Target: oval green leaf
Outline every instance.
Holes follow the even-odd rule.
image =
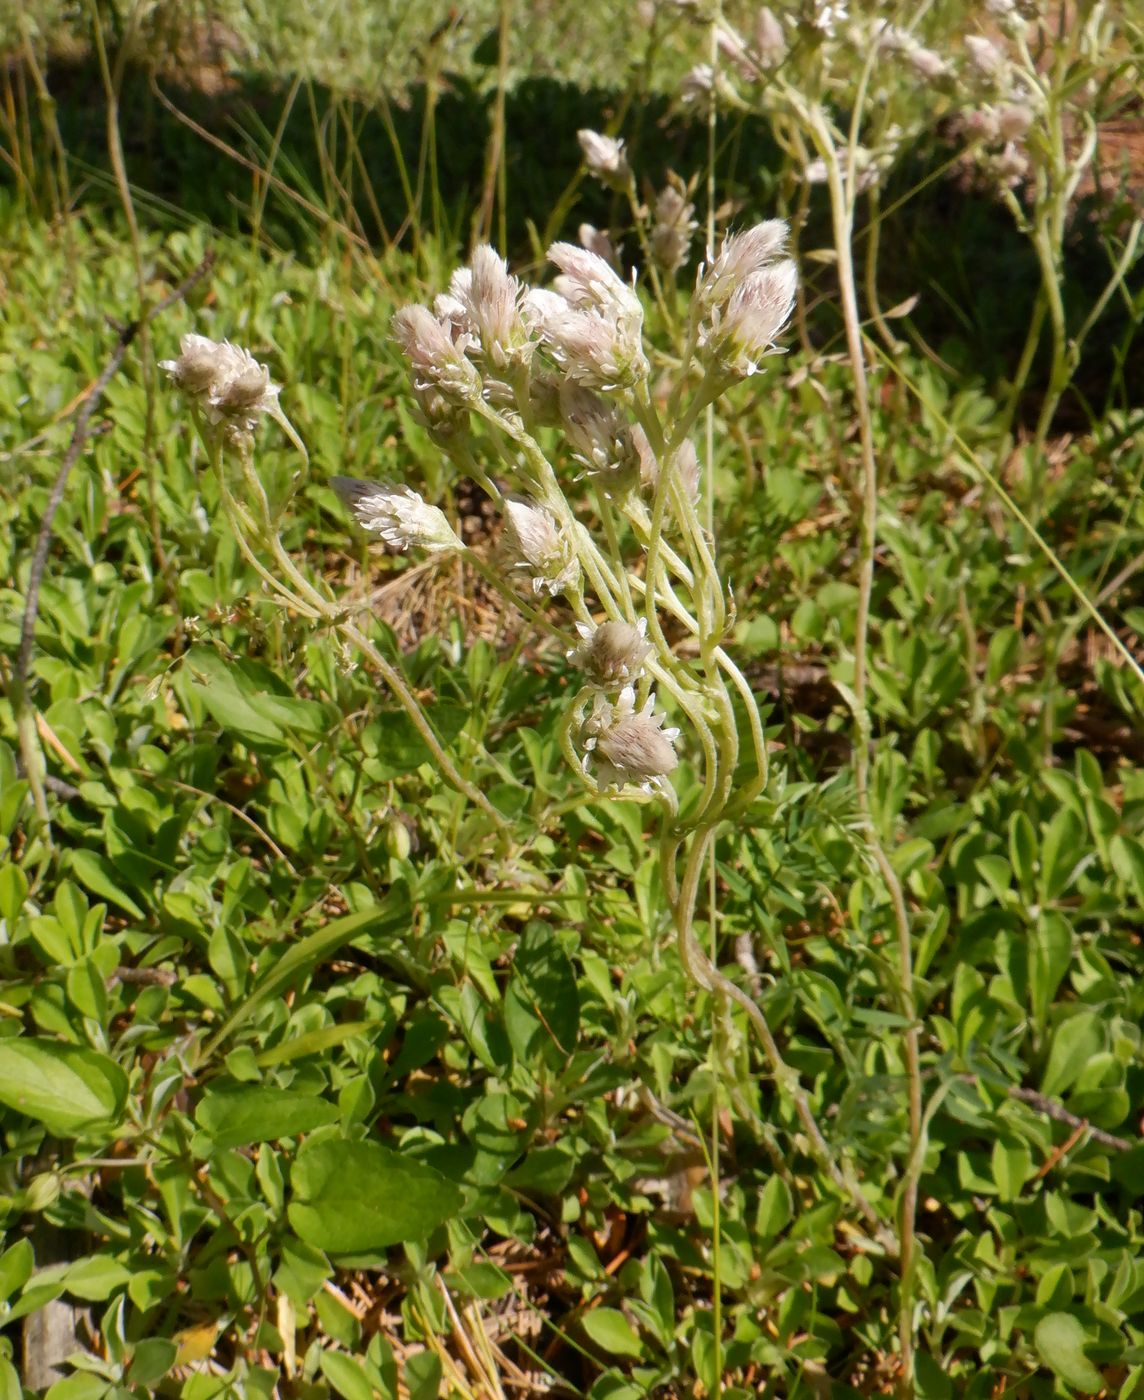
[[[459,1188],[431,1167],[375,1143],[326,1141],[300,1153],[293,1166],[290,1180],[295,1197],[288,1210],[289,1223],[304,1242],[334,1254],[362,1254],[400,1243],[422,1240],[458,1210],[462,1197]]]
[[[0,1041],[0,1102],[42,1123],[57,1137],[77,1136],[90,1129],[118,1118],[125,1103],[128,1085],[126,1074],[113,1060],[93,1050],[42,1039],[24,1037]]]
[[[195,1114],[196,1121],[219,1148],[230,1148],[271,1141],[307,1132],[336,1120],[340,1113],[335,1105],[317,1096],[297,1093],[272,1087],[239,1085],[208,1093],[199,1104]]]
[[[1104,1380],[1100,1373],[1084,1354],[1085,1331],[1079,1319],[1070,1313],[1054,1312],[1046,1315],[1037,1324],[1034,1335],[1036,1349],[1043,1363],[1067,1384],[1085,1392],[1096,1392],[1104,1387]]]

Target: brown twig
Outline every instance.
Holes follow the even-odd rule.
[[[1135,1145],[1130,1141],[1093,1126],[1088,1120],[1071,1112],[1051,1099],[1037,1091],[1017,1085],[1008,1085],[1007,1090],[1009,1096],[1029,1104],[1047,1117],[1087,1133],[1095,1142],[1118,1151],[1129,1151]]]
[[[40,526],[30,568],[19,648],[10,684],[10,694],[21,737],[21,757],[25,774],[29,780],[40,819],[47,821],[47,811],[35,758],[34,738],[27,722],[27,684],[34,643],[34,630],[38,617],[41,586],[51,542],[54,517],[62,501],[68,477],[87,440],[90,421],[110,382],[120,368],[129,348],[143,327],[184,297],[207,274],[214,262],[214,254],[209,251],[198,266],[164,298],[145,310],[139,318],[120,328],[114,349],[103,369],[88,390],[77,412],[70,442],[52,487]]]

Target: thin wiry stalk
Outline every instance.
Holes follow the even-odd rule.
[[[820,111],[812,109],[809,115],[818,150],[827,167],[841,302],[854,389],[862,458],[862,498],[853,695],[856,735],[854,768],[856,794],[865,841],[884,883],[891,902],[898,946],[898,995],[901,1013],[907,1023],[904,1035],[909,1126],[909,1150],[904,1170],[899,1213],[899,1340],[901,1351],[901,1387],[903,1395],[912,1394],[915,1350],[914,1293],[916,1253],[916,1209],[923,1155],[919,1150],[923,1129],[923,1105],[911,930],[901,883],[878,834],[871,812],[869,786],[871,733],[867,697],[869,631],[878,517],[878,480],[864,351],[855,286],[852,243],[854,179],[844,183],[834,138]],[[853,164],[853,144],[851,140],[851,176]]]

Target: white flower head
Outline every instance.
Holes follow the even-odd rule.
[[[632,427],[620,409],[579,384],[569,382],[561,385],[559,392],[560,412],[566,435],[579,461],[583,463],[589,475],[604,475],[617,481],[632,476],[626,484],[633,485],[639,466],[639,454]]]
[[[602,689],[613,689],[631,684],[637,679],[652,648],[646,639],[647,619],[641,617],[636,625],[620,621],[608,621],[596,626],[577,622],[576,627],[581,639],[580,645],[568,652],[568,658],[582,670],[588,683]]]
[[[530,573],[533,592],[538,594],[545,591],[554,596],[574,586],[579,579],[580,569],[572,543],[560,529],[554,517],[547,509],[524,500],[510,498],[505,504],[505,537],[510,553],[514,555],[516,567],[525,569]]]
[[[423,394],[435,389],[451,405],[458,406],[475,402],[481,395],[481,378],[476,368],[466,356],[465,351],[475,338],[451,320],[441,321],[425,306],[410,305],[400,309],[393,317],[392,325],[395,337],[411,367],[414,388]]]
[[[390,546],[403,552],[410,548],[420,548],[436,552],[463,548],[462,543],[439,508],[426,503],[419,494],[406,487],[336,476],[331,479],[331,484],[365,530],[378,534]]]
[[[202,408],[209,421],[239,433],[252,432],[261,413],[276,413],[280,388],[271,382],[268,368],[257,361],[250,352],[227,342],[215,342],[204,336],[188,333],[181,338],[179,359],[161,361],[160,366],[183,393]]]
[[[713,359],[721,362],[738,375],[749,376],[755,373],[762,359],[776,350],[776,339],[788,322],[794,305],[798,282],[797,269],[793,261],[787,259],[746,276],[738,285],[724,308],[716,308],[711,315],[710,323],[701,328],[701,342]]]
[[[586,773],[595,760],[597,785],[601,791],[633,785],[648,793],[664,788],[667,777],[679,763],[673,744],[679,733],[677,728],[663,728],[663,716],[654,714],[655,696],[649,694],[642,708],[636,709],[634,687],[625,686],[615,703],[598,694],[581,730],[584,753],[581,765]]]
[[[555,243],[547,255],[561,271],[552,291],[539,289],[529,292],[525,300],[525,316],[537,330],[547,351],[568,379],[590,388],[606,391],[630,386],[645,379],[650,369],[642,345],[643,309],[636,294],[601,256],[569,243]]]
[[[965,49],[972,66],[981,76],[991,79],[996,79],[1002,76],[1007,65],[1007,61],[1004,52],[988,38],[978,35],[967,35],[964,40]]]
[[[607,136],[590,129],[580,129],[577,136],[587,168],[605,185],[621,191],[626,189],[631,179],[631,168],[624,153],[624,144],[622,140]]]
[[[811,27],[827,38],[833,37],[837,25],[844,22],[848,17],[848,3],[826,3],[826,0],[815,0],[808,18]]]
[[[785,220],[765,221],[739,233],[729,235],[725,238],[718,254],[708,268],[701,268],[696,294],[700,308],[705,310],[725,304],[746,277],[771,265],[784,251],[789,230]]]

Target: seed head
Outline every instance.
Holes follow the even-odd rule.
[[[331,484],[365,530],[379,534],[386,543],[402,552],[414,546],[435,552],[462,548],[462,542],[450,526],[443,512],[437,507],[427,504],[419,494],[406,487],[336,476],[331,479]]]
[[[515,560],[516,567],[523,568],[531,572],[533,592],[538,594],[545,591],[554,596],[573,586],[578,581],[580,571],[573,545],[559,528],[553,515],[546,509],[524,500],[510,499],[506,503],[505,533],[506,543]]]
[[[586,166],[605,185],[621,191],[626,189],[631,179],[632,171],[624,153],[624,141],[582,128],[577,134]]]
[[[602,689],[613,689],[631,684],[637,679],[652,648],[646,640],[647,621],[642,617],[635,626],[622,621],[608,621],[596,627],[585,623],[577,623],[576,627],[581,639],[580,645],[569,652],[568,657],[584,672],[587,682]]]
[[[663,715],[654,715],[655,695],[649,694],[642,709],[636,710],[634,688],[625,686],[614,704],[602,696],[597,696],[582,729],[584,753],[582,764],[586,773],[593,757],[597,762],[597,785],[601,791],[633,784],[648,793],[661,788],[679,762],[673,744],[680,731],[674,728],[663,729]]]

